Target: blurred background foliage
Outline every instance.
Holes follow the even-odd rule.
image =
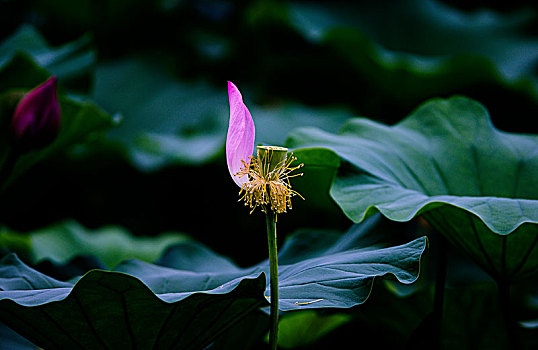
[[[390,6],[373,2],[358,3],[279,1],[158,0],[116,1],[5,1],[0,2],[1,65],[6,66],[21,50],[44,69],[59,76],[61,87],[71,94],[88,97],[121,122],[104,139],[71,150],[24,176],[0,206],[10,227],[28,230],[71,217],[92,228],[111,223],[124,225],[136,234],[154,234],[171,229],[191,233],[201,240],[215,243],[221,253],[232,248],[222,231],[233,230],[236,237],[253,245],[251,260],[264,254],[263,237],[253,234],[264,224],[234,204],[236,186],[227,178],[223,154],[228,112],[225,81],[234,81],[242,90],[257,125],[257,143],[284,144],[287,132],[298,126],[313,125],[334,132],[351,116],[365,116],[393,125],[429,97],[463,94],[482,102],[490,111],[494,125],[505,131],[536,132],[534,117],[538,112],[538,27],[532,2],[517,2],[486,8],[482,2],[445,2],[418,0],[393,1]],[[282,232],[288,232],[307,221],[312,226],[344,228],[347,223],[329,200],[297,202],[292,220],[282,216]],[[309,187],[302,178],[297,185],[309,199]],[[27,89],[29,84],[18,76],[17,83]],[[19,200],[31,196],[33,202]]]
[[[296,127],[312,125],[335,133],[349,117],[363,116],[394,125],[428,98],[463,94],[484,104],[491,114],[493,124],[503,131],[537,133],[535,120],[538,113],[538,10],[532,0],[511,2],[404,0],[385,2],[173,0],[0,0],[0,94],[10,89],[28,89],[52,74],[59,76],[60,90],[76,101],[93,100],[91,107],[113,116],[115,126],[84,144],[67,148],[16,179],[3,193],[0,208],[2,224],[17,232],[31,232],[72,219],[89,229],[83,229],[69,221],[61,227],[68,231],[78,230],[87,235],[109,224],[123,237],[125,230],[136,236],[156,236],[171,231],[185,233],[245,267],[267,256],[263,219],[236,202],[238,189],[229,177],[223,156],[228,118],[226,80],[233,81],[241,90],[257,127],[256,142],[285,145],[287,133]],[[295,200],[293,212],[279,217],[280,240],[300,226],[344,230],[351,224],[331,200],[327,191],[338,166],[337,159],[333,167],[312,167],[293,184],[307,201]],[[384,340],[388,347],[405,340],[427,314],[423,302],[431,299],[431,292],[422,298],[413,295],[386,302],[387,294],[375,295],[371,304],[414,309],[386,327],[400,336]],[[306,322],[324,334],[338,325],[337,336],[361,323],[361,315],[320,315],[329,321],[320,323],[315,314],[305,314]],[[415,222],[392,228],[412,236],[424,228]],[[448,295],[468,305],[467,290],[457,290]],[[454,279],[474,280],[477,273],[466,265],[466,276],[456,273]],[[472,305],[474,321],[487,305]],[[287,347],[308,346],[282,336]],[[479,291],[489,296],[487,286]],[[451,329],[456,336],[461,329]]]

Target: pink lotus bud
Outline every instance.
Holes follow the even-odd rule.
[[[23,153],[35,149],[40,149],[49,145],[58,136],[60,125],[60,108],[56,93],[57,78],[53,75],[45,82],[27,93],[20,101],[17,106],[12,119],[12,126],[11,130],[14,141],[15,149],[19,152]]]

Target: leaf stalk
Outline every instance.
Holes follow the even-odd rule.
[[[0,164],[0,194],[7,186],[8,181],[12,173],[19,158],[20,155],[21,154],[14,149],[11,149],[8,153],[3,164]]]
[[[442,348],[442,337],[443,321],[444,301],[446,281],[447,265],[447,239],[437,232],[436,232],[438,239],[438,257],[436,274],[435,289],[433,311],[433,322],[434,338],[437,348]]]
[[[523,349],[523,346],[518,334],[518,330],[517,323],[514,318],[512,311],[511,304],[510,289],[510,285],[509,281],[502,279],[497,279],[497,283],[499,294],[499,298],[500,308],[504,323],[507,331],[508,339],[510,344],[510,348],[516,350]]]

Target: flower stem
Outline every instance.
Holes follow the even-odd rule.
[[[279,298],[278,287],[278,268],[277,247],[276,224],[276,215],[271,209],[266,209],[266,216],[267,232],[269,256],[270,274],[270,323],[271,325],[269,337],[270,348],[273,350],[277,349],[278,337]]]

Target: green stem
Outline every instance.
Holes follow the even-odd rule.
[[[6,186],[10,176],[15,167],[16,164],[19,158],[20,153],[14,150],[10,150],[4,162],[0,168],[0,194]]]
[[[270,323],[271,325],[269,339],[271,349],[273,350],[277,349],[278,337],[279,298],[278,287],[278,269],[277,246],[276,223],[276,215],[271,209],[266,209],[266,216],[267,232],[269,256],[270,274]]]
[[[517,324],[513,317],[511,308],[510,295],[510,285],[508,281],[502,280],[497,280],[497,282],[499,293],[499,300],[501,312],[503,317],[509,340],[511,349],[518,350],[524,348],[518,335]]]
[[[443,319],[444,299],[446,280],[447,258],[447,240],[436,231],[438,239],[438,256],[435,287],[434,303],[433,308],[433,323],[434,338],[437,343],[437,348],[441,348],[442,338]]]

